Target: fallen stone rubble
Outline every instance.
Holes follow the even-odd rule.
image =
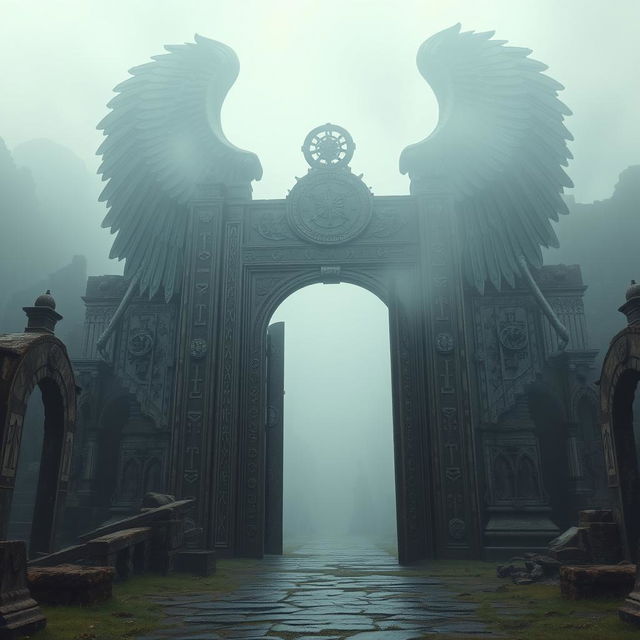
[[[514,584],[521,585],[525,585],[540,581],[553,579],[557,578],[561,564],[559,561],[549,556],[535,553],[525,553],[524,555],[511,558],[507,563],[498,566],[496,571],[498,578],[510,578]]]

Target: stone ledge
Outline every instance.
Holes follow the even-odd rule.
[[[112,594],[112,587],[115,570],[111,567],[89,567],[67,564],[50,567],[37,567],[29,568],[27,575],[29,587],[34,599],[39,603],[68,605],[73,604],[91,604],[109,599]]]

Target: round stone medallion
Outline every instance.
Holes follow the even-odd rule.
[[[135,357],[141,357],[147,355],[152,350],[154,339],[152,334],[150,331],[143,329],[136,329],[130,333],[127,346],[129,353]]]
[[[435,343],[437,351],[441,353],[449,353],[453,351],[455,344],[453,335],[447,332],[443,332],[436,335],[435,339]]]
[[[292,229],[303,239],[320,244],[340,244],[353,239],[363,232],[371,220],[372,214],[372,203],[370,191],[360,178],[343,169],[315,169],[297,183],[289,193],[287,215]]]

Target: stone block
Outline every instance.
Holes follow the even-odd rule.
[[[57,605],[70,605],[75,604],[86,605],[108,600],[112,595],[112,587],[115,571],[113,567],[91,567],[69,564],[63,564],[58,566],[46,567],[33,567],[28,569],[28,583],[33,596],[38,602]]]
[[[584,527],[571,527],[552,540],[549,544],[548,547],[551,552],[565,547],[587,549],[586,530]]]
[[[579,527],[587,527],[592,523],[596,522],[607,523],[614,523],[613,510],[597,509],[599,510],[583,510],[579,512]]]
[[[46,619],[39,607],[37,602],[33,599],[28,587],[27,576],[26,545],[21,541],[0,541],[0,640],[13,640],[34,634],[46,626]]]
[[[560,586],[562,595],[569,599],[579,599],[603,597],[624,597],[632,591],[635,582],[636,566],[630,564],[616,565],[563,566],[560,569]]]
[[[622,549],[618,526],[615,522],[591,522],[587,529],[587,538],[591,558],[591,562],[598,564],[614,564],[622,559]]]
[[[206,577],[214,574],[216,569],[216,555],[214,550],[184,550],[176,552],[175,563],[175,569],[179,571],[191,573],[195,575]]]

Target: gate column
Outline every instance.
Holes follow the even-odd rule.
[[[452,202],[446,194],[429,191],[417,194],[419,211],[421,268],[424,285],[424,327],[426,343],[427,385],[429,400],[428,439],[430,450],[425,453],[425,459],[430,461],[434,490],[435,544],[437,556],[466,557],[477,556],[480,546],[480,530],[473,443],[473,424],[470,393],[468,353],[465,329],[463,279],[461,269],[460,250],[455,229],[456,222]]]
[[[234,551],[236,538],[235,518],[237,487],[237,438],[239,414],[238,401],[238,392],[240,381],[240,347],[242,340],[240,323],[242,298],[242,222],[247,202],[251,200],[251,188],[237,187],[227,193],[222,228],[221,249],[222,253],[221,276],[219,286],[219,327],[216,369],[217,373],[215,417],[215,431],[211,456],[211,501],[210,526],[207,539],[209,546],[221,550]]]
[[[196,497],[195,525],[203,528],[204,535],[199,542],[203,544],[210,543],[211,515],[211,469],[210,458],[215,428],[214,418],[216,378],[215,363],[219,360],[216,346],[220,300],[219,285],[222,253],[223,197],[220,185],[202,185],[191,204],[182,288],[182,301],[178,341],[176,388],[170,483],[172,490],[178,497]]]

